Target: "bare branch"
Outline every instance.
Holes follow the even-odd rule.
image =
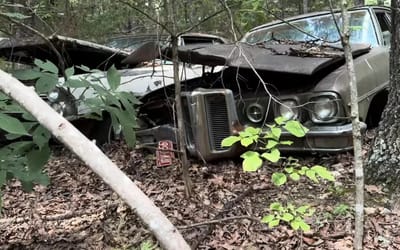
[[[179,36],[188,32],[189,32],[202,24],[207,21],[216,16],[225,11],[226,10],[219,10],[217,11],[209,16],[208,16],[195,24],[183,31],[178,33],[177,36]]]
[[[44,34],[30,26],[18,21],[11,18],[7,15],[3,13],[0,12],[0,17],[10,22],[22,27],[27,30],[28,30],[41,38],[48,44],[50,48],[55,54],[58,60],[58,64],[60,68],[63,75],[64,75],[65,68],[65,64],[64,60],[62,56],[57,49],[53,44]]]
[[[164,29],[165,31],[171,35],[173,35],[173,31],[170,30],[167,26],[160,22],[155,18],[150,15],[139,8],[135,6],[131,3],[127,1],[121,0],[116,0],[119,2],[128,6],[134,10],[147,18]]]
[[[234,22],[233,16],[231,10],[226,1],[227,0],[219,0],[221,4],[222,5],[223,5],[228,14],[228,15],[230,19],[231,27],[231,31],[234,37],[235,43],[238,40],[237,35],[235,31]]]
[[[332,43],[332,41],[327,41],[322,38],[321,38],[303,30],[295,25],[294,25],[287,21],[282,18],[281,18],[271,11],[264,7],[263,8],[267,13],[271,15],[276,19],[283,22],[284,23],[293,28],[303,33],[304,34],[313,38],[316,40],[325,42],[330,43]]]

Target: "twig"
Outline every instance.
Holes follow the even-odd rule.
[[[154,18],[141,9],[135,6],[131,3],[123,0],[118,0],[118,2],[122,3],[128,6],[139,13],[147,18],[164,29],[169,35],[173,35],[173,31],[170,30],[167,26],[160,22],[155,18]]]
[[[191,229],[189,228],[204,226],[212,224],[216,224],[227,221],[234,220],[248,219],[249,220],[260,222],[260,219],[250,216],[244,215],[240,215],[242,216],[235,216],[212,220],[196,223],[190,225],[182,226],[178,226],[176,227],[180,230]]]
[[[198,22],[190,27],[183,31],[178,33],[177,36],[179,36],[186,33],[191,31],[195,28],[207,21],[216,16],[225,11],[226,10],[219,10],[217,11],[203,19]]]
[[[227,0],[220,0],[221,5],[223,5],[227,12],[230,20],[232,34],[233,34],[235,42],[238,40],[237,34],[236,34],[234,25],[234,21],[233,17],[232,12],[226,1]]]
[[[1,17],[9,21],[10,22],[20,26],[30,31],[41,38],[48,44],[50,48],[55,54],[58,60],[59,64],[59,66],[64,77],[65,75],[65,63],[63,58],[57,49],[51,41],[43,34],[30,26],[23,23],[15,20],[11,18],[7,15],[3,13],[0,12],[0,17]]]

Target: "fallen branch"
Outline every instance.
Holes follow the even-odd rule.
[[[129,177],[120,170],[99,148],[63,117],[54,110],[43,100],[38,96],[32,87],[28,87],[10,75],[0,70],[0,89],[6,94],[10,96],[29,112],[60,141],[62,142],[84,162],[97,174],[120,196],[141,219],[158,240],[163,248],[173,250],[177,249],[184,250],[190,248],[182,236],[178,231],[161,211],[132,181]]]
[[[260,219],[251,216],[243,215],[241,216],[236,216],[228,217],[220,219],[212,220],[203,222],[195,223],[190,225],[182,226],[177,226],[177,228],[181,230],[190,229],[190,228],[204,226],[212,224],[218,224],[222,222],[233,220],[237,220],[246,219],[254,221],[260,222]]]

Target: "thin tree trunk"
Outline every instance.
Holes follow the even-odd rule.
[[[364,0],[354,0],[354,5],[357,6],[364,6],[365,4]]]
[[[308,0],[303,0],[303,13],[308,13]]]
[[[79,157],[113,189],[138,215],[148,227],[158,240],[163,248],[172,250],[181,249],[190,249],[190,248],[179,232],[166,217],[142,191],[105,155],[101,151],[95,144],[88,139],[65,119],[55,111],[38,96],[32,87],[27,87],[10,75],[0,70],[0,90],[14,99],[29,112],[60,141],[64,143],[67,147]]]
[[[364,205],[364,176],[362,154],[362,148],[358,104],[358,94],[356,82],[356,78],[351,48],[349,41],[350,36],[349,17],[347,10],[348,6],[347,0],[342,0],[343,31],[342,38],[342,44],[343,44],[346,61],[347,71],[350,86],[351,108],[351,116],[353,135],[354,157],[355,179],[355,184],[356,188],[355,193],[355,222],[354,245],[354,249],[358,250],[362,250],[363,240],[363,227]]]
[[[183,114],[181,92],[181,83],[179,77],[178,49],[178,37],[176,36],[177,32],[177,27],[175,6],[175,1],[173,0],[171,1],[172,9],[171,14],[172,28],[174,35],[172,35],[172,55],[174,76],[175,90],[175,97],[176,113],[178,124],[178,145],[180,153],[180,157],[182,170],[182,177],[184,181],[185,187],[185,192],[187,197],[189,198],[191,194],[192,190],[192,185],[189,174],[189,163],[186,150],[185,139],[185,130]]]

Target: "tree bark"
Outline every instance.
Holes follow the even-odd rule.
[[[364,6],[365,5],[365,1],[363,0],[354,0],[354,5],[357,6]]]
[[[308,13],[308,0],[303,0],[303,11],[304,15],[306,13]]]
[[[399,192],[400,184],[400,126],[400,51],[400,16],[398,10],[400,6],[400,0],[391,0],[392,16],[392,31],[390,53],[390,82],[388,102],[382,115],[382,118],[377,130],[377,134],[372,146],[367,165],[366,172],[367,181],[371,183],[384,183],[395,193]]]
[[[32,87],[27,87],[10,75],[0,70],[0,90],[14,99],[29,112],[59,140],[64,143],[67,147],[77,155],[96,173],[135,211],[159,241],[163,248],[172,250],[181,249],[190,249],[190,248],[179,232],[166,217],[142,191],[106,156],[102,152],[94,143],[90,141],[64,118],[55,111],[45,102],[38,96]]]
[[[354,249],[358,250],[362,250],[363,243],[364,199],[364,177],[362,153],[361,133],[358,106],[358,94],[356,82],[356,77],[354,69],[354,65],[350,43],[350,26],[349,15],[347,11],[348,5],[347,0],[342,0],[343,33],[341,37],[345,55],[347,71],[350,86],[351,108],[351,115],[353,138],[354,158],[355,180],[355,222],[354,245]]]
[[[185,128],[184,123],[182,103],[181,90],[181,84],[179,76],[178,48],[178,38],[176,34],[178,33],[177,22],[176,18],[175,1],[173,0],[171,1],[172,7],[171,16],[172,28],[174,35],[172,35],[172,56],[174,77],[175,89],[175,99],[176,111],[178,126],[178,147],[180,152],[180,156],[182,172],[182,176],[185,186],[185,193],[187,198],[191,197],[192,187],[192,183],[189,174],[189,163],[186,150],[185,139]]]

